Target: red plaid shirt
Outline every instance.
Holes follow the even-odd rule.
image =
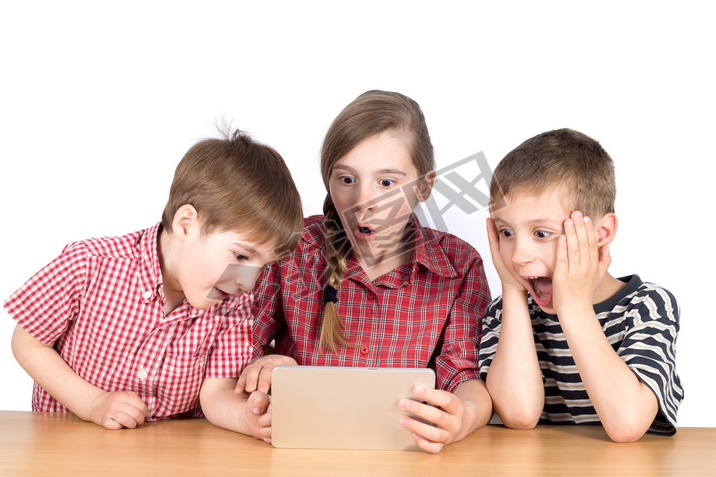
[[[430,367],[436,371],[439,388],[452,392],[464,381],[478,378],[477,360],[481,329],[481,317],[490,302],[490,294],[480,256],[470,245],[452,235],[420,226],[415,216],[409,225],[415,228],[416,247],[413,260],[371,282],[352,254],[348,257],[344,280],[339,288],[337,308],[344,322],[344,337],[358,347],[341,347],[336,353],[318,346],[325,285],[324,226],[321,215],[305,219],[305,229],[298,247],[294,253],[265,271],[255,289],[254,314],[254,355],[261,355],[265,347],[275,338],[275,352],[292,357],[301,365],[388,367]]]
[[[208,310],[196,310],[186,301],[164,318],[163,311],[162,277],[157,252],[157,240],[159,228],[158,224],[152,228],[125,236],[87,240],[68,245],[61,255],[36,274],[4,303],[8,313],[28,332],[43,343],[53,343],[56,350],[80,377],[106,391],[135,391],[149,408],[148,419],[153,420],[187,412],[200,416],[199,393],[204,377],[221,378],[237,377],[251,355],[251,321],[250,308],[253,298],[250,293],[227,299]],[[36,383],[33,390],[32,410],[68,412],[65,408]]]

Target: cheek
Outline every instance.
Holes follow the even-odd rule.
[[[403,210],[413,210],[418,202],[418,189],[414,186],[410,186],[408,187],[401,187],[400,191],[401,191],[400,195],[403,201],[403,205],[402,206]]]
[[[513,242],[507,242],[500,240],[500,247],[499,254],[504,264],[509,265],[512,263],[513,250],[514,248]]]
[[[386,197],[376,205],[375,209],[378,211],[377,216],[385,218],[391,218],[395,221],[401,224],[407,223],[407,222],[417,203],[417,199],[415,195],[411,194],[394,194],[386,194]]]
[[[336,210],[340,213],[344,211],[350,207],[349,202],[348,194],[344,191],[339,191],[335,188],[331,187],[329,191],[330,196]]]
[[[213,250],[205,250],[203,254],[197,254],[194,260],[194,275],[192,278],[199,286],[212,287],[220,280],[221,276],[225,272],[229,262],[228,262],[223,252],[215,249]]]
[[[558,240],[553,240],[543,244],[543,245],[540,249],[540,253],[543,261],[547,266],[553,269],[556,263],[557,257],[558,244]]]

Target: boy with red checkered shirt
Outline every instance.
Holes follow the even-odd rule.
[[[251,290],[262,267],[294,249],[303,226],[299,193],[279,153],[238,131],[222,139],[208,139],[193,145],[178,165],[161,222],[147,229],[120,237],[90,239],[68,245],[61,255],[37,273],[5,302],[5,308],[17,322],[11,345],[18,361],[34,379],[33,406],[34,411],[69,412],[109,429],[133,428],[148,420],[203,413],[213,424],[247,434],[256,433],[256,423],[246,396],[233,393],[237,377],[251,356]]]

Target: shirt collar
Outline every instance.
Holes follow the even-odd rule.
[[[413,227],[415,231],[415,239],[416,247],[414,257],[415,268],[419,263],[432,272],[447,278],[453,278],[457,276],[457,272],[443,250],[440,239],[443,234],[432,229],[422,227],[419,222],[415,214],[413,214],[409,226]]]
[[[165,301],[161,291],[163,283],[160,264],[158,257],[158,239],[162,229],[160,222],[143,231],[140,235],[137,244],[140,259],[139,276],[140,292],[144,301],[147,302],[154,300],[159,293],[163,302]]]

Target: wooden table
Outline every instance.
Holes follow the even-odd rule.
[[[219,429],[203,419],[172,420],[145,424],[142,428],[110,431],[67,414],[0,411],[0,476],[91,475],[103,476],[120,475],[131,477],[145,475],[198,476],[202,475],[281,476],[441,476],[458,477],[464,475],[477,476],[524,475],[545,476],[566,475],[584,477],[593,475],[656,476],[691,476],[716,475],[716,428],[681,428],[675,437],[646,436],[633,444],[617,444],[610,442],[602,428],[575,426],[542,426],[530,431],[517,431],[491,425],[477,431],[462,441],[448,446],[437,456],[420,452],[308,450],[278,449],[250,437]]]

